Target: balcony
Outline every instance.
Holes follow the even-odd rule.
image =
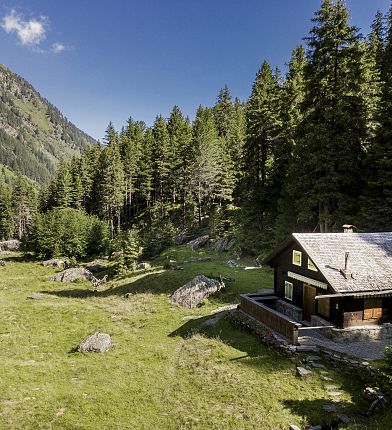
[[[276,304],[278,297],[270,294],[256,293],[258,294],[244,294],[240,296],[240,308],[241,310],[275,331],[287,339],[291,343],[298,346],[298,332],[302,325],[293,319],[275,310]]]

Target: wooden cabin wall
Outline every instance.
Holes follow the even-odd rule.
[[[376,300],[380,302],[380,311],[378,318],[366,318],[365,311],[365,299],[361,298],[353,298],[347,297],[342,300],[343,307],[342,311],[343,315],[343,327],[349,327],[363,325],[375,325],[388,322],[392,322],[392,298],[381,298]]]

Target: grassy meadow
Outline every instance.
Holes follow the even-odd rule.
[[[214,309],[237,301],[239,293],[272,287],[272,273],[266,269],[245,271],[226,267],[227,255],[191,251],[181,247],[170,249],[154,262],[152,270],[105,284],[94,295],[88,282],[67,284],[47,280],[56,270],[44,267],[38,262],[26,261],[20,256],[6,258],[6,267],[0,267],[0,383],[0,429],[7,429],[193,429],[287,429],[290,423],[303,427],[307,424],[326,424],[332,419],[321,407],[330,400],[321,373],[315,372],[307,380],[299,379],[295,373],[296,359],[286,358],[258,343],[255,338],[233,328],[223,319],[213,326],[204,325]],[[223,291],[200,308],[189,311],[170,305],[168,295],[199,273],[235,278]],[[361,385],[358,380],[338,369],[328,369],[334,383],[342,387],[343,394],[337,404],[339,409],[349,416],[368,406],[361,403]],[[107,354],[83,354],[71,352],[81,339],[96,331],[108,332],[112,337],[112,346]],[[370,421],[355,414],[348,429],[391,429],[392,413],[376,414]],[[184,264],[182,271],[163,270],[163,265],[169,258],[180,263],[185,258],[213,256],[213,261]],[[26,299],[30,295],[43,296],[39,301]]]

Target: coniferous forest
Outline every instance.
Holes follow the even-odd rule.
[[[12,178],[0,174],[0,238],[22,237],[30,227],[32,235],[46,213],[70,208],[98,218],[108,228],[108,240],[117,239],[130,232],[138,236],[147,254],[154,256],[181,236],[193,237],[205,233],[214,238],[233,236],[240,251],[257,255],[266,252],[294,231],[340,231],[343,223],[355,224],[359,231],[391,231],[392,223],[392,9],[386,14],[376,13],[370,35],[362,35],[359,29],[350,24],[349,13],[343,1],[324,0],[312,20],[312,26],[302,46],[295,46],[284,73],[265,61],[257,72],[248,101],[242,101],[232,96],[227,85],[219,91],[214,107],[198,107],[193,121],[183,115],[179,107],[174,106],[168,119],[158,114],[152,127],[132,118],[118,131],[109,123],[102,145],[98,143],[85,148],[81,155],[60,163],[56,177],[38,193],[32,183],[20,175]]]

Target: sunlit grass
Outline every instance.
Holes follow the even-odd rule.
[[[272,273],[267,270],[246,271],[228,268],[225,263],[229,257],[203,252],[192,252],[183,247],[170,250],[153,262],[157,270],[112,282],[94,295],[89,283],[62,284],[47,280],[54,270],[45,268],[38,263],[8,260],[6,266],[0,269],[0,304],[2,311],[0,322],[0,429],[11,429],[287,429],[290,422],[304,427],[305,423],[326,422],[330,419],[321,406],[329,400],[324,382],[316,371],[309,379],[301,380],[295,374],[296,362],[267,349],[252,337],[234,329],[223,319],[214,327],[202,325],[215,308],[237,300],[238,293],[272,286]],[[167,296],[198,273],[209,275],[225,274],[234,279],[225,290],[202,307],[191,311],[172,306]],[[343,386],[341,404],[348,413],[358,410],[360,385],[354,378],[335,370],[329,370],[336,384]],[[112,337],[113,345],[107,354],[79,354],[70,352],[82,339],[95,331],[108,332]],[[205,263],[181,264],[184,259],[201,256],[212,255],[213,260]],[[185,268],[181,271],[166,271],[161,268],[169,258]],[[379,425],[365,422],[368,429],[389,429],[381,424],[389,422],[384,419]],[[27,300],[28,295],[42,295],[42,300]],[[192,321],[191,316],[200,318]]]

